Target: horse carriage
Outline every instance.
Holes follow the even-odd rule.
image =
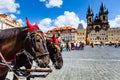
[[[45,40],[43,32],[40,30],[37,24],[33,25],[29,22],[27,18],[26,19],[27,27],[21,27],[9,29],[3,30],[0,31],[0,80],[5,80],[6,76],[9,71],[12,71],[14,74],[14,76],[13,80],[18,80],[19,76],[20,76],[19,72],[23,72],[25,75],[29,75],[29,76],[25,77],[28,79],[26,80],[30,80],[30,71],[31,72],[48,72],[48,73],[52,72],[52,70],[49,65],[50,61],[51,60],[53,64],[55,69],[61,69],[63,65],[63,62],[60,45],[58,42],[58,39],[55,38],[55,35],[53,35],[52,39],[47,39]],[[35,61],[39,68],[37,69],[33,69],[31,68],[33,63],[31,62]],[[13,61],[13,67],[11,67],[11,65],[6,62],[8,61]],[[24,69],[20,69],[23,65],[26,68]]]

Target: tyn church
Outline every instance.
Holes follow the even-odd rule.
[[[86,17],[87,21],[86,36],[86,43],[88,44],[92,42],[96,43],[99,42],[107,42],[108,38],[107,34],[107,30],[110,28],[108,20],[108,8],[107,10],[105,6],[102,2],[100,8],[98,15],[97,13],[94,18],[94,14],[90,6],[88,7]]]

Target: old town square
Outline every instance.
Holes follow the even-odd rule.
[[[0,80],[120,80],[120,0],[23,0],[25,1],[19,0],[0,0]]]
[[[120,71],[120,48],[115,48],[111,46],[99,47],[95,46],[94,48],[91,48],[91,46],[85,46],[85,49],[83,50],[76,50],[68,51],[64,51],[62,54],[64,61],[64,65],[62,69],[60,70],[55,70],[53,67],[53,72],[49,74],[46,78],[39,78],[41,77],[30,79],[33,80],[120,80],[120,73],[119,75]],[[9,79],[11,75],[12,76],[13,75],[9,73],[8,76]]]

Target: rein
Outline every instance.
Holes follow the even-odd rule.
[[[59,44],[53,43],[52,43],[48,45],[50,47],[52,44],[56,49],[57,47],[57,49],[60,53],[61,49],[60,47]]]
[[[23,52],[26,56],[32,60],[37,60],[35,59],[40,58],[45,57],[43,56],[50,54],[48,53],[40,54],[40,55],[35,57],[35,58],[31,55],[25,50]]]
[[[32,50],[35,55],[35,57],[34,57],[25,50],[24,50],[25,52],[24,53],[26,53],[26,54],[29,58],[33,60],[37,60],[37,58],[42,58],[43,56],[48,55],[49,53],[48,51],[44,53],[41,54],[41,53],[36,52],[35,40],[34,40],[35,39],[35,36],[33,37],[30,35],[35,34],[38,35],[39,37],[42,38],[42,42],[44,44],[43,46],[44,46],[45,49],[45,46],[44,45],[45,45],[43,41],[42,35],[40,33],[37,33],[37,32],[32,32],[32,33],[28,32],[26,39],[24,40],[24,44],[26,42],[27,39],[29,42],[33,43],[29,45],[31,46]],[[38,53],[38,54],[35,53]],[[47,49],[46,49],[47,50]],[[38,55],[39,54],[39,55]]]
[[[0,65],[3,65],[1,66],[0,67],[3,68],[5,67],[3,66],[7,66],[12,72],[13,70],[13,74],[19,79],[19,76],[14,72],[12,67],[7,63],[1,52],[0,51],[1,60],[2,58],[2,63],[0,63]]]

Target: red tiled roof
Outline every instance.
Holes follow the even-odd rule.
[[[72,28],[71,26],[63,26],[61,27],[55,28],[49,31],[56,31],[67,30],[71,30],[76,28]]]

